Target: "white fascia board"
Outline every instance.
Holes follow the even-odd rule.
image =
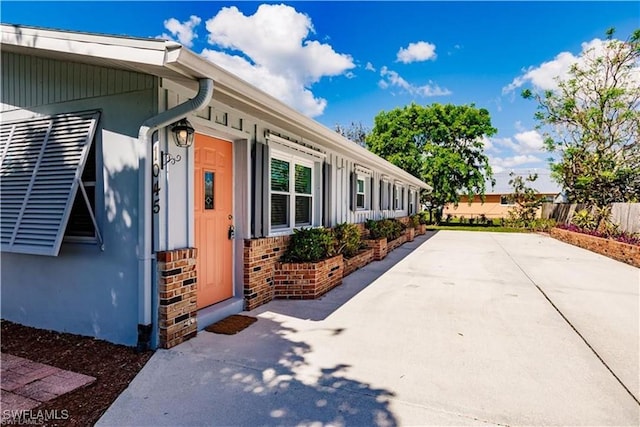
[[[0,28],[2,35],[1,41],[2,45],[14,46],[18,48],[33,49],[68,55],[73,55],[100,58],[148,65],[163,66],[166,60],[166,53],[181,48],[179,44],[162,40],[144,39],[138,39],[108,36],[33,28],[2,24]]]

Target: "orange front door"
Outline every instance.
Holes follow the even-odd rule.
[[[232,210],[232,143],[202,135],[196,134],[194,146],[195,150],[195,175],[194,180],[195,218],[195,240],[197,251],[197,281],[198,285],[197,298],[197,308],[202,308],[224,300],[233,296],[232,269],[232,241],[229,237],[229,229],[233,223]]]

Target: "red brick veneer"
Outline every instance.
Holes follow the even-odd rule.
[[[402,234],[401,236],[396,239],[389,242],[387,246],[387,252],[390,252],[403,244],[407,241],[407,236],[406,234]]]
[[[195,336],[197,332],[197,307],[196,303],[197,281],[196,260],[198,251],[194,248],[188,248],[157,253],[157,262],[159,282],[158,286],[159,296],[159,322],[160,348],[171,348]]]
[[[557,228],[550,229],[550,236],[562,241],[600,254],[631,265],[640,268],[640,246],[637,246],[580,233],[573,232]]]
[[[274,297],[285,299],[312,299],[317,298],[342,283],[343,271],[343,259],[342,254],[322,261],[312,263],[276,263],[275,267],[274,284]]]
[[[373,259],[377,261],[384,259],[386,256],[388,251],[387,242],[387,238],[382,238],[380,239],[368,239],[363,241],[366,247],[373,249],[374,251]]]
[[[356,270],[363,267],[373,261],[374,255],[374,249],[371,248],[362,250],[357,254],[350,258],[344,258],[344,267],[343,276],[347,276]]]
[[[245,310],[252,310],[272,300],[274,296],[273,282],[274,278],[276,264],[285,252],[289,242],[290,236],[278,236],[258,239],[244,240],[244,288]]]

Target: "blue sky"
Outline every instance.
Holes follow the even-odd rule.
[[[434,103],[474,104],[489,110],[498,134],[486,141],[486,148],[495,171],[525,168],[546,168],[549,155],[541,149],[542,138],[534,128],[535,103],[520,98],[522,88],[546,89],[553,87],[553,76],[563,73],[584,49],[598,46],[607,28],[616,27],[616,37],[624,39],[640,25],[640,5],[636,2],[315,2],[262,3],[256,2],[120,2],[32,2],[4,0],[0,11],[2,22],[71,30],[142,37],[166,37],[178,41],[329,127],[356,121],[370,127],[376,114],[414,102],[423,105]]]

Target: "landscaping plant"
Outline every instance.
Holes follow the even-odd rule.
[[[369,235],[371,239],[376,239],[385,238],[389,241],[394,240],[401,236],[407,226],[395,219],[382,219],[380,220],[369,220],[365,223],[365,227],[369,230]]]
[[[336,225],[332,230],[335,243],[335,254],[341,254],[348,258],[355,256],[362,247],[361,235],[359,227],[357,225],[348,223],[347,222]]]
[[[331,230],[323,228],[303,228],[299,229],[294,229],[294,233],[291,237],[286,251],[282,260],[285,262],[315,262],[320,261],[335,255],[336,244],[334,235]]]

